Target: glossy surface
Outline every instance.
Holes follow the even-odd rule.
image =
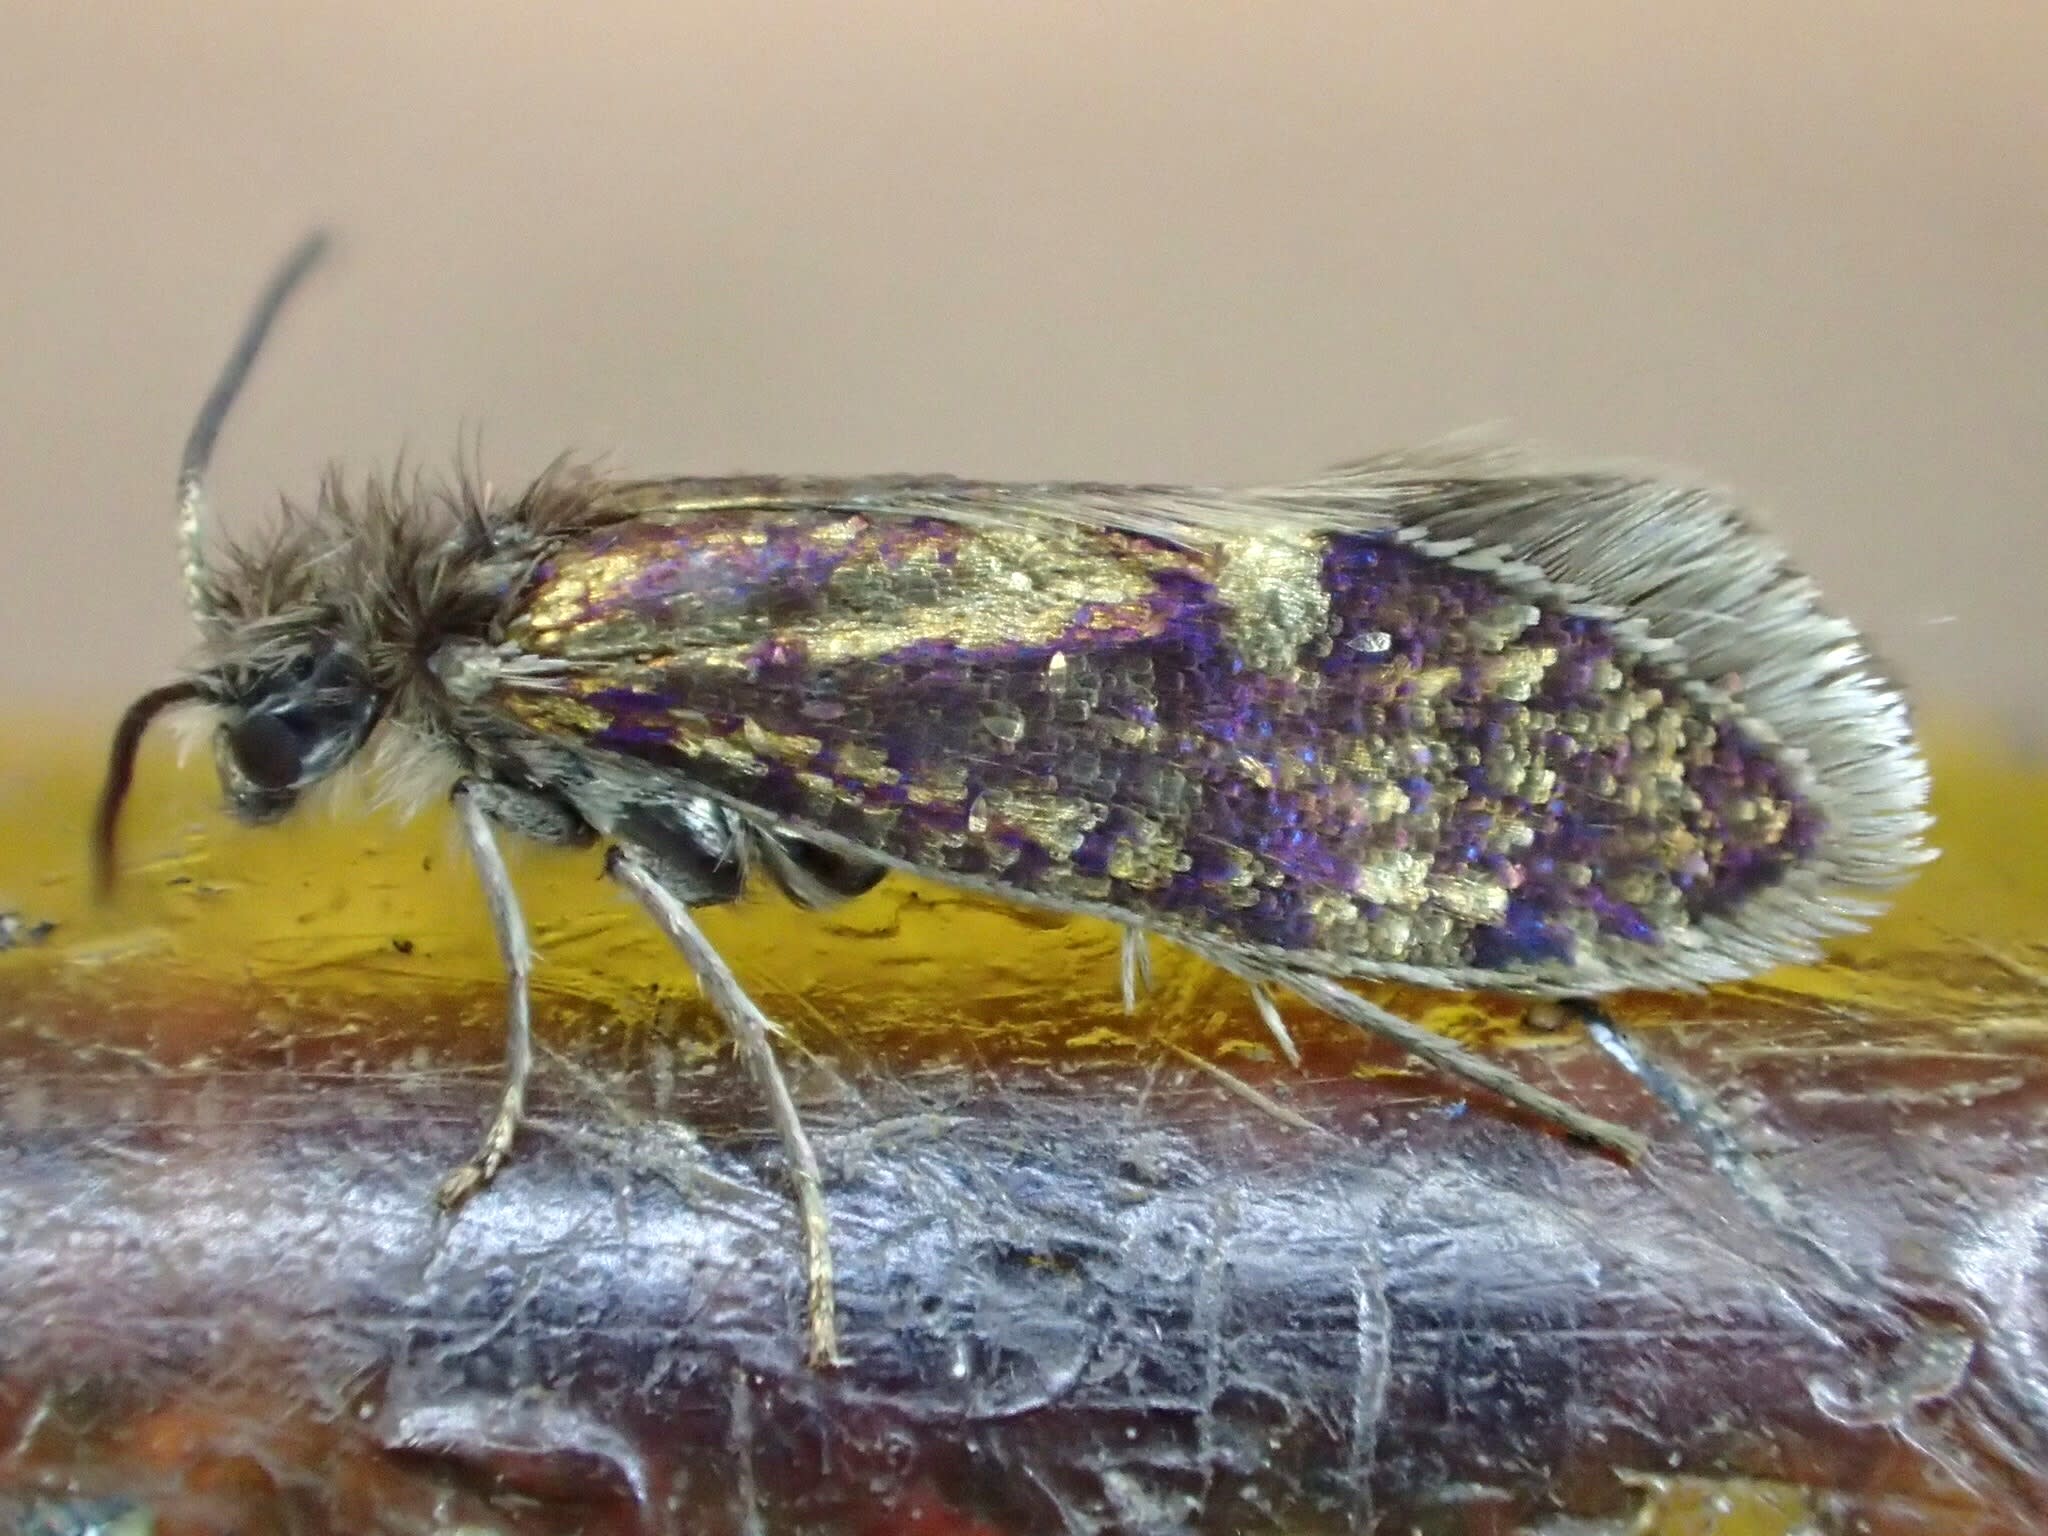
[[[1017,527],[862,514],[857,505],[796,508],[685,481],[677,492],[703,505],[585,534],[539,564],[506,629],[515,654],[542,662],[507,676],[486,702],[538,729],[660,765],[786,823],[824,831],[921,869],[1052,904],[1128,911],[1164,932],[1257,947],[1345,973],[1401,965],[1504,976],[1606,943],[1684,948],[1699,917],[1731,911],[1813,855],[1822,816],[1772,749],[1672,666],[1647,660],[1612,627],[1381,535],[1321,535],[1288,529],[1219,539],[1211,552],[1050,519]],[[935,480],[874,498],[972,512],[977,488]],[[1055,487],[1049,505],[1086,505],[1089,487]]]
[[[53,749],[8,779],[6,899],[23,917],[0,984],[0,1499],[47,1522],[153,1518],[157,1531],[648,1531],[1425,1530],[2021,1532],[2048,1518],[2044,1190],[2048,791],[2038,773],[1946,766],[1946,855],[1892,920],[1829,967],[1702,1000],[1625,998],[1616,1009],[1644,1051],[1712,1098],[1723,1168],[1583,1040],[1516,1032],[1511,1009],[1440,998],[1430,1021],[1500,1043],[1539,1081],[1654,1133],[1656,1153],[1634,1172],[1568,1147],[1298,1012],[1304,1073],[1262,1061],[1258,1018],[1235,988],[1162,952],[1161,989],[1129,1020],[1116,1008],[1114,933],[1089,922],[1046,924],[893,881],[826,922],[753,901],[704,925],[796,1039],[785,1051],[826,1166],[850,1367],[828,1377],[804,1369],[792,1230],[772,1142],[708,1015],[584,858],[533,858],[521,872],[540,926],[542,1070],[534,1123],[502,1181],[450,1224],[431,1213],[433,1183],[466,1153],[492,1093],[496,1006],[488,941],[442,829],[307,818],[282,834],[222,830],[202,778],[146,764],[131,881],[116,912],[87,916],[76,873],[87,769]],[[1168,1045],[1188,1048],[1322,1129],[1289,1127],[1186,1064]]]

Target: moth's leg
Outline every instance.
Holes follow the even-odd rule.
[[[881,864],[834,850],[798,837],[756,827],[750,831],[762,863],[775,885],[797,905],[811,910],[824,909],[867,892],[880,882],[889,871]]]
[[[1270,977],[1320,1009],[1344,1021],[1388,1039],[1440,1071],[1480,1086],[1556,1125],[1577,1138],[1606,1148],[1633,1162],[1647,1150],[1645,1139],[1635,1132],[1585,1112],[1528,1083],[1509,1070],[1436,1033],[1399,1017],[1325,976],[1307,971],[1276,971]]]
[[[809,1350],[812,1365],[840,1363],[833,1264],[821,1171],[770,1041],[777,1028],[754,1004],[690,915],[688,896],[672,889],[661,863],[622,843],[607,854],[607,872],[634,896],[684,956],[705,994],[732,1032],[749,1069],[763,1093],[781,1142],[797,1201],[805,1245]]]
[[[1708,1113],[1699,1094],[1662,1065],[1640,1053],[1634,1042],[1594,1000],[1575,998],[1558,1000],[1558,1011],[1566,1021],[1579,1023],[1596,1046],[1640,1083],[1697,1138],[1717,1163],[1726,1163],[1736,1155],[1725,1128]]]
[[[1120,964],[1123,1008],[1127,1014],[1135,1012],[1139,996],[1150,992],[1153,979],[1149,937],[1143,929],[1127,926],[1121,931]]]
[[[1870,1277],[1825,1242],[1745,1145],[1742,1136],[1714,1095],[1683,1073],[1643,1053],[1628,1032],[1591,998],[1560,999],[1556,1010],[1567,1021],[1578,1021],[1598,1048],[1645,1087],[1690,1135],[1737,1196],[1784,1240],[1829,1272],[1840,1287],[1859,1288],[1872,1284]]]
[[[1121,944],[1121,975],[1123,1007],[1127,1014],[1135,1012],[1138,998],[1152,989],[1153,975],[1149,935],[1142,929],[1128,926],[1123,929]],[[1299,1069],[1303,1063],[1297,1045],[1264,984],[1257,979],[1244,978],[1262,1022],[1285,1059],[1292,1067]]]
[[[1122,931],[1120,955],[1123,1008],[1127,1014],[1135,1012],[1138,998],[1152,989],[1153,973],[1149,935],[1139,927],[1127,926]],[[1265,986],[1256,979],[1244,978],[1262,1022],[1289,1064],[1298,1069],[1303,1064],[1298,1047]]]
[[[704,797],[686,796],[660,802],[638,804],[600,824],[618,844],[631,848],[659,877],[665,889],[689,907],[726,904],[742,896],[750,873],[748,842],[740,820],[722,804]]]
[[[477,806],[496,825],[533,840],[557,846],[584,847],[594,842],[597,833],[571,805],[553,795],[502,782],[484,779],[466,779],[457,787],[457,794],[467,794]]]
[[[1300,1069],[1302,1060],[1297,1046],[1267,987],[1259,980],[1249,980],[1247,984],[1262,1022],[1284,1057],[1293,1068]]]
[[[442,1182],[437,1197],[443,1208],[453,1210],[495,1175],[511,1149],[523,1112],[532,1063],[530,989],[532,953],[524,919],[490,821],[497,812],[516,806],[527,809],[537,796],[520,797],[519,791],[477,780],[463,780],[454,790],[452,799],[464,839],[481,884],[507,974],[505,1074],[499,1105],[476,1154]],[[538,812],[530,819],[540,825]]]
[[[1732,1134],[1713,1112],[1705,1095],[1666,1067],[1641,1053],[1633,1040],[1596,1000],[1586,996],[1546,1000],[1532,1006],[1528,1014],[1532,1027],[1557,1031],[1578,1024],[1602,1052],[1645,1087],[1669,1112],[1687,1128],[1716,1164],[1725,1168],[1741,1158]]]
[[[1593,999],[1573,998],[1559,1001],[1559,1010],[1567,1019],[1579,1022],[1599,1049],[1646,1088],[1695,1139],[1712,1163],[1744,1192],[1767,1207],[1773,1219],[1785,1220],[1788,1214],[1774,1190],[1768,1200],[1755,1196],[1755,1170],[1739,1139],[1709,1094],[1669,1067],[1642,1053],[1629,1035]]]

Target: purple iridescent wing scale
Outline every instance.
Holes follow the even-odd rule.
[[[521,668],[487,701],[526,728],[670,774],[776,825],[869,851],[894,864],[1025,900],[1110,913],[1170,935],[1348,975],[1429,973],[1566,987],[1633,951],[1679,946],[1805,860],[1824,821],[1786,758],[1713,691],[1695,687],[1618,625],[1382,525],[1348,530],[1253,518],[1174,531],[1152,518],[1073,514],[1088,488],[1047,488],[1059,515],[1029,516],[1030,492],[1004,487],[1003,515],[980,515],[971,483],[911,482],[819,499],[689,491],[681,481],[633,518],[561,542],[538,563],[504,630]]]

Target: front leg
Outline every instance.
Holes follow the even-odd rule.
[[[547,841],[570,843],[590,840],[589,829],[562,806],[548,798],[484,780],[464,779],[453,790],[452,800],[468,851],[481,883],[507,976],[505,1074],[500,1101],[476,1155],[442,1181],[437,1197],[443,1209],[454,1210],[493,1177],[509,1154],[523,1115],[532,1062],[530,984],[532,949],[520,906],[492,826],[495,820]]]
[[[480,880],[507,975],[505,1070],[499,1103],[476,1154],[443,1181],[436,1196],[443,1209],[454,1210],[493,1178],[508,1158],[523,1118],[532,1065],[530,981],[532,950],[520,906],[495,836],[494,824],[538,841],[561,846],[584,846],[595,840],[595,831],[574,807],[553,795],[496,780],[465,777],[451,795],[466,844]],[[690,799],[634,811],[614,830],[646,841],[655,852],[649,856],[669,885],[697,904],[730,900],[739,894],[744,875],[736,827],[722,809],[707,800]]]

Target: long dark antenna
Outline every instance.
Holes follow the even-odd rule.
[[[103,899],[112,889],[116,866],[116,839],[120,812],[131,785],[139,743],[150,722],[165,709],[206,696],[197,682],[181,681],[147,692],[127,709],[118,725],[110,751],[108,768],[95,816],[92,846],[94,890]]]
[[[302,239],[273,275],[247,319],[242,332],[190,430],[182,458],[177,487],[178,525],[188,602],[196,619],[205,627],[215,619],[207,598],[205,536],[206,502],[204,480],[218,434],[250,372],[276,318],[297,287],[328,251],[332,242],[326,230],[315,230]]]

